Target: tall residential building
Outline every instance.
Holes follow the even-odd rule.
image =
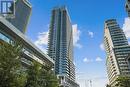
[[[126,10],[128,14],[128,17],[130,17],[130,0],[126,0]],[[130,53],[127,58],[128,63],[129,65],[129,69],[130,67]]]
[[[52,13],[50,26],[49,35],[48,50],[48,54],[55,62],[55,67],[54,65],[55,71],[55,73],[59,76],[60,80],[60,86],[63,87],[78,87],[78,86],[75,82],[75,67],[73,61],[73,39],[72,30],[72,26],[69,14],[68,13],[67,9],[64,5],[63,7],[57,7],[52,10]]]
[[[129,18],[130,16],[130,0],[126,0],[126,10],[128,14]]]
[[[26,31],[27,26],[30,16],[32,7],[31,6],[31,5],[28,0],[15,0],[15,17],[13,18],[8,18],[9,22],[11,23],[18,29],[23,33],[27,32]]]
[[[130,76],[130,69],[128,65],[127,57],[130,52],[130,45],[129,47],[128,42],[125,35],[123,31],[119,26],[116,20],[115,19],[112,19],[105,21],[105,26],[104,39],[104,43],[106,51],[107,58],[106,63],[108,76],[110,84],[113,87],[115,87],[116,84],[119,84],[115,81],[118,76]]]

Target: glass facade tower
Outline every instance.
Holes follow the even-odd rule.
[[[50,26],[49,35],[48,50],[48,54],[55,62],[55,67],[54,65],[55,71],[55,72],[59,77],[60,75],[60,78],[65,80],[66,78],[74,82],[75,82],[75,67],[73,63],[73,42],[72,27],[69,15],[67,10],[65,6],[61,7],[57,7],[52,10],[52,13]],[[68,87],[78,87],[76,86],[66,86]],[[63,83],[64,83],[62,79],[61,83]],[[64,86],[62,87],[67,87],[65,86],[62,84]]]
[[[119,26],[115,19],[112,19],[105,21],[105,26],[104,41],[105,48],[107,56],[107,58],[106,63],[108,76],[110,84],[113,87],[115,87],[116,84],[119,84],[115,81],[117,77],[121,75],[126,76],[130,76],[130,69],[128,65],[127,58],[127,57],[130,52],[130,45],[129,47],[128,42],[125,35],[123,31]]]
[[[9,22],[13,24],[13,25],[23,33],[27,32],[26,31],[26,28],[30,17],[31,11],[32,8],[30,2],[29,4],[28,0],[15,0],[15,17],[13,18],[8,18]]]

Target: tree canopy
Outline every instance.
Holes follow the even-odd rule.
[[[15,43],[11,44],[13,43],[0,42],[0,87],[58,87],[58,80],[56,76],[52,70],[51,67],[46,66],[41,64],[36,61],[32,61],[31,65],[27,65],[29,66],[27,67],[22,66],[21,60],[21,56],[23,51],[22,52],[23,46],[21,44]]]
[[[116,81],[119,83],[115,86],[124,87],[130,87],[130,77],[126,76],[119,76]]]
[[[0,86],[3,87],[21,87],[25,86],[23,85],[25,81],[25,78],[22,72],[22,68],[20,60],[21,60],[21,56],[20,58],[22,50],[22,46],[21,45],[16,43],[14,44],[4,42],[0,42]]]

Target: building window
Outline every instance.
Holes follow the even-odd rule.
[[[0,39],[1,39],[9,43],[11,41],[8,37],[1,33],[0,34]]]

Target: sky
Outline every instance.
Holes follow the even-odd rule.
[[[73,34],[74,42],[73,40],[74,50],[74,63],[76,66],[76,80],[80,85],[80,87],[90,87],[90,79],[92,82],[92,87],[105,87],[108,81],[107,76],[105,63],[106,59],[104,47],[103,43],[104,27],[104,21],[108,19],[117,19],[117,21],[120,25],[120,26],[124,31],[127,36],[128,40],[130,37],[130,20],[128,17],[127,19],[127,14],[125,10],[125,0],[29,0],[32,5],[32,12],[28,27],[27,32],[26,34],[29,39],[44,52],[46,53],[47,42],[48,38],[48,32],[51,14],[52,7],[65,5],[67,6],[73,27]]]

